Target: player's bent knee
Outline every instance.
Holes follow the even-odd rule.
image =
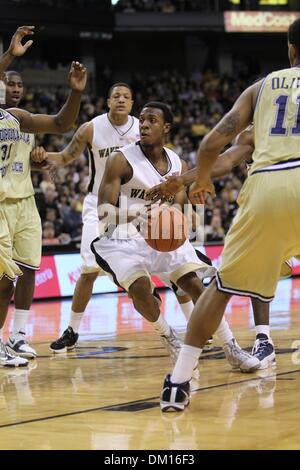
[[[147,277],[142,277],[144,278],[140,278],[133,282],[129,288],[129,296],[134,299],[134,298],[139,299],[143,299],[149,295],[153,294],[152,293],[151,283]]]
[[[177,285],[185,292],[189,294],[191,290],[195,290],[199,291],[199,295],[203,292],[204,288],[203,284],[202,283],[196,274],[196,273],[193,272],[191,273],[186,274],[179,279],[177,281]]]

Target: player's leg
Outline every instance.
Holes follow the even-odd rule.
[[[0,335],[0,366],[13,367],[21,366],[25,366],[29,363],[27,360],[18,356],[12,355],[5,345],[2,341],[2,329],[4,325],[6,318],[9,304],[13,294],[14,288],[12,281],[6,277],[2,277],[0,281]]]
[[[172,360],[175,362],[177,358],[181,346],[181,342],[176,332],[169,325],[162,315],[156,298],[153,294],[153,289],[151,281],[148,275],[137,279],[128,287],[128,292],[133,302],[135,308],[146,320],[150,322],[156,332],[160,337],[164,344]]]
[[[255,324],[256,337],[252,352],[253,356],[257,357],[261,361],[260,369],[266,368],[270,365],[274,365],[276,364],[274,344],[270,335],[269,317],[270,305],[269,303],[260,301],[259,299],[251,298]]]
[[[175,292],[176,297],[179,305],[185,317],[187,322],[188,322],[194,307],[193,301],[192,300],[190,296],[182,292]]]
[[[79,337],[79,329],[86,308],[92,295],[94,283],[100,273],[100,269],[96,262],[95,257],[91,250],[90,245],[99,235],[99,222],[97,214],[97,197],[89,193],[84,200],[83,213],[83,223],[81,245],[80,251],[82,260],[82,269],[81,274],[76,284],[72,302],[68,326],[59,338],[50,344],[50,350],[55,353],[62,353],[75,348]]]
[[[23,274],[17,281],[14,296],[14,300],[15,310],[13,316],[13,325],[7,345],[16,353],[22,357],[30,358],[35,358],[37,355],[36,351],[30,346],[26,340],[26,327],[27,325],[33,298],[35,285],[35,270],[20,266]]]
[[[178,302],[188,324],[188,322],[194,308],[194,304],[190,296],[173,284],[174,287],[173,290],[176,296]],[[209,338],[204,348],[204,351],[209,351],[212,349],[213,337],[212,337],[210,338]]]
[[[23,274],[15,263],[12,261],[12,245],[9,227],[7,222],[6,205],[5,201],[1,203],[0,210],[0,291],[0,365],[9,367],[24,366],[28,364],[27,360],[18,356],[11,354],[4,343],[2,341],[2,329],[5,322],[8,310],[8,307],[14,291],[13,281],[17,276]]]
[[[207,339],[217,328],[220,323],[231,294],[246,295],[258,298],[264,301],[272,301],[279,277],[282,261],[295,252],[298,247],[296,242],[295,231],[291,226],[292,216],[286,209],[294,202],[294,213],[296,220],[297,209],[300,193],[298,200],[294,201],[294,192],[278,192],[276,188],[281,186],[283,177],[275,173],[270,180],[269,172],[249,178],[240,194],[240,206],[233,224],[226,237],[221,266],[214,282],[208,288],[197,302],[189,323],[184,345],[179,354],[172,376],[166,376],[161,397],[161,407],[164,411],[185,409],[189,402],[189,381],[192,375],[194,361],[199,355]]]
[[[99,271],[95,272],[87,273],[82,273],[76,283],[75,289],[72,301],[69,324],[67,328],[63,333],[60,338],[50,344],[50,350],[55,353],[63,353],[75,348],[79,337],[78,333],[83,315],[92,295],[94,283],[99,274]]]
[[[263,302],[255,298],[251,299],[255,325],[256,337],[252,352],[253,355],[258,358],[261,362],[260,368],[265,368],[271,365],[276,365],[275,350],[274,345],[270,333],[269,319],[270,305],[268,302]],[[281,267],[280,276],[281,279],[285,279],[291,277],[292,273],[292,265],[291,260],[285,260]]]
[[[253,372],[260,366],[259,360],[242,349],[237,342],[225,318],[222,318],[215,332],[215,336],[217,336],[221,343],[227,360],[233,369],[239,369],[243,372]],[[201,281],[195,272],[189,272],[177,280],[176,283],[182,290],[190,295],[195,304],[203,293],[205,289]]]
[[[160,404],[162,411],[182,411],[189,404],[190,386],[190,380],[192,376],[194,365],[199,358],[203,347],[208,338],[214,334],[218,327],[223,317],[226,306],[230,298],[230,295],[217,291],[215,282],[212,282],[197,302],[189,323],[184,344],[180,351],[173,373],[166,376],[163,386]]]
[[[11,280],[6,277],[4,275],[0,281],[0,329],[1,331],[3,327],[5,322],[8,310],[9,305],[14,291],[14,286],[12,280]]]
[[[110,275],[115,283],[126,290],[131,298],[136,309],[146,320],[150,322],[169,352],[171,359],[176,360],[181,344],[181,342],[175,331],[170,327],[160,312],[160,303],[157,298],[153,293],[153,285],[146,267],[147,263],[151,263],[151,256],[154,251],[146,243],[142,237],[136,239],[118,240],[103,238],[94,241],[91,246],[97,262],[100,267]]]
[[[41,222],[33,196],[16,201],[12,206],[11,210],[14,206],[16,222],[13,228],[13,260],[17,263],[23,274],[17,281],[14,300],[15,308],[13,316],[13,324],[7,345],[17,354],[23,357],[30,358],[36,357],[37,353],[28,343],[26,339],[26,329],[33,299],[35,284],[35,271],[39,269],[41,258],[42,239]]]
[[[158,277],[163,283],[173,291],[175,295],[179,305],[185,317],[187,322],[188,322],[194,307],[194,304],[190,296],[177,286],[173,283],[170,280],[168,276],[164,273],[160,273]]]

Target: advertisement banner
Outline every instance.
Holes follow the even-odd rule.
[[[226,32],[251,32],[278,33],[282,32],[286,33],[290,24],[298,18],[300,18],[300,11],[283,12],[257,11],[226,11],[224,14],[224,23]]]
[[[60,283],[56,268],[54,256],[43,256],[42,258],[40,270],[36,272],[35,281],[35,290],[34,297],[35,299],[44,298],[61,297]]]
[[[81,265],[81,258],[79,253],[74,254],[60,254],[52,256],[43,256],[40,270],[36,272],[35,291],[34,299],[73,296],[75,285],[80,275]],[[119,292],[121,289],[114,284],[108,276],[99,276],[94,283],[93,293],[104,293]],[[194,246],[205,254],[211,259],[214,266],[218,269],[220,266],[221,256],[223,249],[223,245],[205,246],[207,247]],[[293,275],[300,275],[300,259],[293,258]],[[164,283],[156,277],[152,277],[153,283],[158,287],[163,287]]]
[[[82,261],[80,255],[76,253],[76,254],[55,255],[54,257],[60,285],[61,292],[61,296],[69,296],[73,295],[76,283],[80,276],[81,270]],[[118,287],[112,282],[108,276],[101,276],[96,279],[94,286],[94,293],[114,292],[118,291]]]

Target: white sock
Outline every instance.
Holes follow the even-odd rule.
[[[2,341],[3,337],[2,336],[3,332],[3,328],[4,327],[0,328],[0,343]]]
[[[71,311],[71,317],[70,321],[69,326],[71,326],[74,332],[77,333],[78,333],[82,317],[83,317],[84,313],[85,312],[74,312],[72,309]]]
[[[268,339],[272,339],[270,337],[270,326],[268,325],[257,325],[255,326],[256,336],[259,334],[264,334],[268,336]]]
[[[203,349],[184,344],[181,348],[178,356],[176,364],[172,373],[171,382],[176,384],[185,382],[190,380],[192,376],[193,370],[195,366],[196,361],[198,360],[201,353]]]
[[[228,323],[225,319],[224,317],[223,317],[219,326],[215,333],[221,342],[222,344],[230,342],[234,337],[234,336],[230,328]]]
[[[13,324],[12,333],[13,335],[18,333],[21,331],[25,333],[26,333],[26,326],[28,321],[29,313],[30,315],[30,310],[16,309],[15,310],[13,317]]]
[[[184,315],[187,321],[188,322],[191,316],[191,314],[194,308],[194,305],[192,301],[191,300],[187,302],[182,304],[179,303],[179,304]]]
[[[160,335],[169,336],[170,332],[170,327],[162,315],[160,314],[156,322],[151,322],[156,332]]]

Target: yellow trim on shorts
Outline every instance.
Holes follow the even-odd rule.
[[[178,279],[191,272],[196,272],[200,270],[207,270],[208,266],[209,268],[210,266],[203,263],[199,264],[195,263],[185,263],[176,270],[171,273],[170,273],[169,277],[170,279],[173,283],[177,284]]]
[[[137,272],[133,274],[128,278],[127,278],[123,281],[121,281],[118,279],[119,284],[127,291],[128,291],[131,285],[137,280],[142,277],[146,277],[149,278],[150,283],[153,290],[155,287],[155,286],[151,279],[150,274],[146,271],[137,271]]]
[[[99,267],[94,267],[84,266],[84,264],[81,268],[81,274],[99,273],[107,274],[109,274],[105,272]]]

